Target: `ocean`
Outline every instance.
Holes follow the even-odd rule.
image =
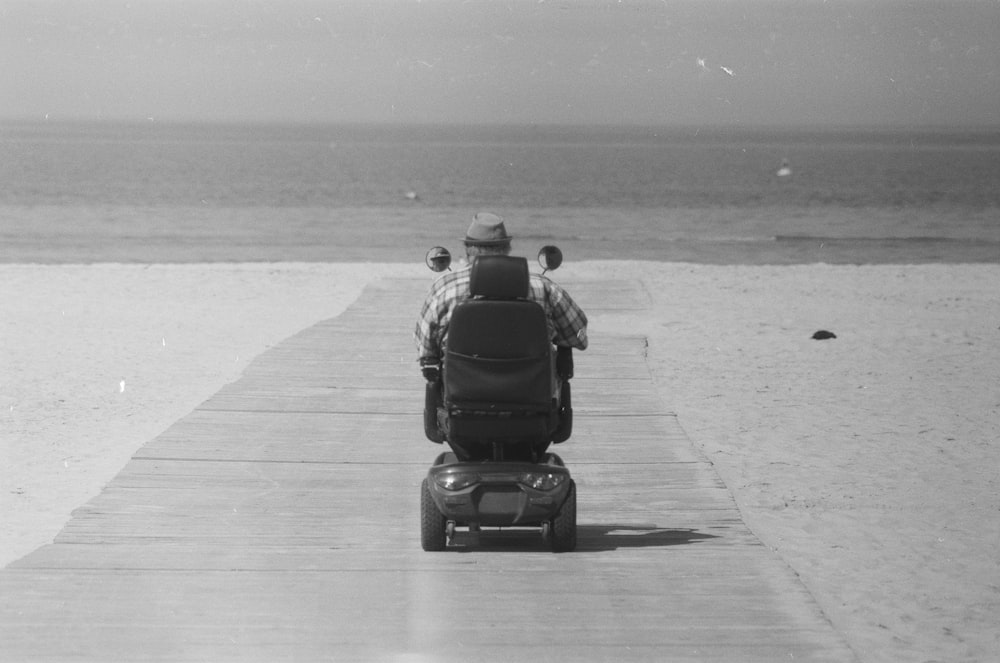
[[[557,243],[572,260],[616,258],[726,264],[1000,262],[1000,130],[918,130],[487,126],[263,125],[0,123],[0,262],[16,262],[421,261],[427,248],[439,244],[458,252],[459,239],[475,210],[491,210],[506,216],[517,254],[533,255],[542,244]]]

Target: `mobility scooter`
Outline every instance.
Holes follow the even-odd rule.
[[[447,442],[453,451],[440,453],[421,485],[421,541],[424,551],[441,551],[455,544],[456,529],[464,528],[474,542],[482,528],[535,529],[554,552],[568,552],[576,548],[576,485],[560,457],[547,451],[549,445],[569,439],[573,423],[569,383],[573,371],[571,349],[552,346],[543,306],[528,299],[530,277],[527,259],[507,256],[479,256],[471,269],[470,297],[454,309],[440,368],[426,373],[424,424],[426,438],[438,444]],[[437,246],[428,252],[426,262],[433,271],[448,270],[451,258],[447,250]],[[557,247],[545,246],[539,253],[539,262],[546,272],[560,266],[563,256]]]

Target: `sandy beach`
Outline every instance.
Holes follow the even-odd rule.
[[[649,337],[649,358],[664,400],[731,490],[748,524],[799,576],[862,661],[991,661],[1000,656],[1000,444],[1000,295],[1000,265],[724,266],[622,261],[568,263],[555,277],[568,284],[607,277],[641,281],[650,299],[646,312],[591,315],[591,343],[600,343],[601,333],[628,330]],[[0,513],[0,564],[6,565],[51,541],[76,508],[101,491],[135,451],[238,375],[257,354],[300,330],[340,313],[372,279],[404,275],[432,279],[421,264],[220,263],[180,265],[0,265],[0,376]],[[810,337],[818,329],[832,330],[838,338],[818,342]],[[572,291],[585,307],[586,291]]]

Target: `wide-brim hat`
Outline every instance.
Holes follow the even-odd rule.
[[[499,215],[487,212],[480,212],[475,215],[466,235],[462,240],[466,245],[475,246],[492,246],[505,244],[511,242],[512,236],[507,233],[504,223],[504,219]]]

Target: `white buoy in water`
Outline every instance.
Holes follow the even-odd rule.
[[[788,162],[786,158],[782,163],[776,174],[779,177],[787,177],[791,175],[792,171]]]

